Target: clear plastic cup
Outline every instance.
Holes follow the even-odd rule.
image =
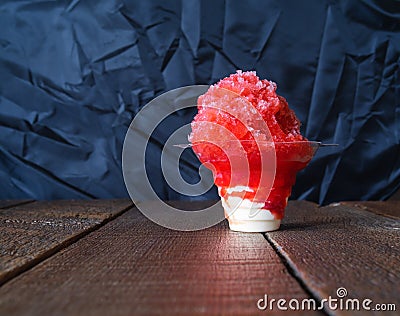
[[[208,157],[202,157],[203,161],[206,160],[205,166],[212,170],[224,210],[225,216],[228,220],[230,229],[243,232],[266,232],[279,229],[286,205],[296,178],[296,173],[306,167],[320,146],[319,142],[306,141],[284,142],[260,141],[216,141],[209,145],[219,147],[219,152],[215,150],[209,150],[214,153]]]

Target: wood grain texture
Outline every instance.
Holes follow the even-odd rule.
[[[307,298],[308,296],[293,277],[288,272],[277,254],[262,234],[238,233],[229,230],[226,221],[205,230],[193,232],[184,232],[169,230],[152,223],[134,208],[120,216],[23,274],[12,280],[0,288],[0,314],[5,315],[181,315],[239,315],[274,314],[276,311],[258,311],[256,302],[266,294],[275,298]],[[291,311],[287,313],[293,315],[305,313]]]
[[[351,202],[341,202],[341,204],[349,206],[353,206],[368,211],[372,212],[376,214],[396,219],[400,219],[400,200],[389,200],[384,202],[382,201],[365,201],[357,202],[359,201]]]
[[[330,296],[336,299],[336,289],[343,286],[348,292],[347,298],[370,299],[375,303],[394,303],[400,308],[400,221],[388,218],[364,211],[359,208],[339,203],[334,205],[319,208],[314,204],[299,201],[289,203],[285,219],[279,231],[268,233],[266,236],[288,263],[298,277],[315,296],[321,299]],[[355,312],[336,310],[336,314],[351,314]],[[396,312],[385,312],[385,315],[396,315]],[[362,311],[358,313],[362,316],[367,311]],[[374,315],[374,311],[367,314]]]
[[[95,228],[103,222],[113,217],[133,204],[130,200],[89,200],[85,201],[40,201],[0,210],[0,285],[54,253]]]

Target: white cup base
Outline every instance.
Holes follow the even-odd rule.
[[[278,230],[280,226],[281,220],[275,219],[273,214],[269,210],[263,209],[258,209],[243,207],[239,207],[232,210],[226,202],[222,198],[225,214],[225,216],[228,220],[230,229],[235,231],[244,232],[266,232]]]
[[[281,220],[276,218],[270,210],[262,208],[265,203],[261,202],[255,202],[251,200],[229,195],[226,197],[221,197],[222,206],[224,207],[225,216],[228,220],[230,229],[235,231],[244,232],[266,232],[278,230],[280,226]]]
[[[268,232],[278,230],[280,226],[281,220],[235,220],[230,217],[228,217],[229,227],[231,230],[241,232]]]

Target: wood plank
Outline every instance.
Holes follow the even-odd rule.
[[[360,208],[364,210],[372,212],[376,214],[396,219],[400,219],[400,200],[389,200],[384,202],[382,201],[360,201],[362,202],[355,201],[341,202],[341,204]]]
[[[39,201],[6,209],[0,210],[0,285],[9,280],[16,275],[38,263],[100,225],[123,211],[132,205],[131,200],[87,200],[83,201]]]
[[[30,203],[34,201],[35,200],[0,200],[0,209],[10,208],[11,207],[24,204]]]
[[[134,208],[113,220],[0,288],[0,314],[9,315],[159,315],[249,315],[262,313],[257,308],[257,301],[266,294],[275,298],[294,298],[301,299],[309,297],[294,278],[290,275],[277,254],[262,234],[238,233],[229,230],[226,221],[203,231],[185,232],[169,230],[152,223]],[[288,311],[289,315],[304,314],[303,312]],[[181,208],[188,209],[191,204],[186,202]],[[278,311],[273,308],[272,315]],[[311,312],[311,315],[321,313]]]
[[[336,298],[336,289],[343,287],[347,289],[348,294],[346,298],[361,299],[370,298],[374,303],[395,303],[400,309],[400,248],[400,221],[384,217],[344,204],[336,204],[319,208],[313,204],[298,201],[289,203],[285,218],[281,230],[266,234],[267,239],[272,243],[309,290],[313,294],[320,299],[331,297]],[[336,314],[340,315],[354,312],[336,310]],[[367,311],[360,311],[361,316]],[[384,314],[390,315],[391,311]],[[367,313],[373,315],[373,311]]]

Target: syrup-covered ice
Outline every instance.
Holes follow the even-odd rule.
[[[272,214],[273,218],[277,220],[282,219],[284,212],[297,172],[305,167],[312,158],[314,151],[305,137],[300,134],[300,122],[293,111],[289,107],[287,101],[276,93],[277,86],[274,82],[267,80],[260,80],[254,71],[245,72],[239,71],[211,86],[207,92],[198,98],[198,113],[191,124],[192,132],[189,137],[193,149],[199,158],[201,162],[213,170],[215,183],[218,187],[223,204],[230,198],[240,197],[244,205],[256,205],[259,210]],[[272,186],[263,185],[262,175],[267,169],[259,155],[261,151],[270,156],[275,168],[273,173]],[[238,166],[247,162],[249,172],[242,183]],[[247,161],[237,162],[234,169],[236,153],[240,150],[234,147],[238,145]],[[240,206],[237,202],[238,212],[242,211]]]

